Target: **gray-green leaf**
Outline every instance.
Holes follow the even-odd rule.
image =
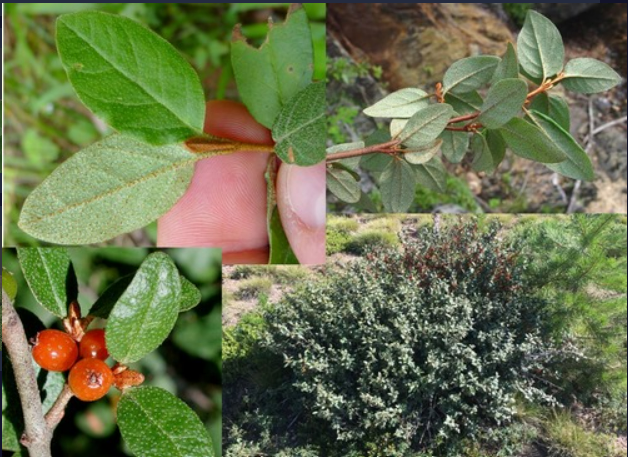
[[[565,88],[571,91],[584,94],[592,94],[606,91],[618,85],[622,81],[621,76],[605,63],[592,58],[577,58],[568,62],[565,68],[565,78],[562,82]]]
[[[447,184],[447,172],[441,160],[437,157],[436,157],[426,164],[415,166],[413,167],[418,183],[419,184],[431,190],[438,192],[445,192]]]
[[[182,401],[163,389],[152,387],[143,387],[128,390],[122,396],[118,404],[117,417],[119,428],[126,443],[134,454],[140,457],[213,457],[212,443],[207,431],[195,413]]]
[[[489,129],[496,129],[504,125],[521,112],[524,103],[527,97],[527,86],[525,82],[519,79],[502,79],[491,87],[483,104],[480,115],[477,120]]]
[[[483,134],[478,134],[473,136],[471,144],[475,157],[472,165],[474,170],[478,172],[493,173],[501,161],[501,158],[498,153],[494,155],[487,140],[487,137]]]
[[[561,97],[553,95],[549,95],[546,93],[542,93],[535,97],[529,107],[529,109],[542,113],[551,118],[566,131],[570,130],[571,123],[570,118],[570,112],[569,107],[565,99]]]
[[[311,84],[285,104],[278,116],[272,130],[273,138],[276,142],[275,151],[282,161],[301,166],[311,166],[325,160],[326,152],[325,148],[326,132],[325,109],[326,98],[324,81]]]
[[[465,94],[457,94],[449,93],[445,95],[445,101],[453,107],[456,112],[461,115],[465,115],[479,112],[484,101],[477,91],[473,91]]]
[[[205,113],[205,98],[198,75],[185,59],[168,42],[137,22],[126,17],[99,12],[83,12],[61,16],[57,22],[57,46],[63,64],[73,86],[83,103],[96,114],[118,131],[152,144],[166,144],[184,140],[202,132]]]
[[[564,47],[561,35],[558,29],[549,19],[533,10],[529,10],[523,28],[518,37],[517,45],[520,64],[527,74],[533,77],[545,79],[553,76],[562,71],[564,62],[565,54]]]
[[[81,151],[62,164],[39,186],[27,198],[20,215],[19,226],[30,235],[50,243],[79,245],[103,242],[121,234],[141,228],[166,213],[186,191],[193,176],[195,162],[203,158],[203,154],[192,154],[180,145],[152,146],[122,135],[113,135]]]
[[[415,174],[411,166],[406,161],[396,158],[391,161],[383,172],[380,178],[380,188],[383,205],[387,212],[399,213],[407,211],[414,199],[416,186],[416,179]]]
[[[514,118],[510,122],[499,129],[500,132],[510,149],[517,155],[523,158],[543,163],[560,163],[568,158],[555,144],[554,145],[540,128],[520,118]]]
[[[434,158],[440,150],[443,143],[443,139],[438,139],[431,144],[427,146],[418,148],[409,148],[403,151],[403,156],[407,162],[413,165],[419,165],[424,164],[428,162]]]
[[[398,138],[404,144],[409,147],[416,148],[428,145],[436,139],[444,130],[452,116],[453,112],[453,108],[449,105],[445,104],[435,104],[423,109],[418,112],[410,119],[403,129]]]
[[[428,106],[430,97],[425,91],[415,88],[406,88],[390,94],[372,106],[364,110],[364,114],[371,117],[388,118],[399,118],[406,119],[411,117],[418,111]]]
[[[530,120],[545,133],[550,140],[567,156],[566,160],[557,164],[547,164],[548,168],[558,173],[576,180],[591,181],[595,178],[595,174],[591,160],[587,154],[571,135],[560,126],[552,119],[538,112],[530,111]]]
[[[118,362],[126,364],[136,362],[157,348],[167,337],[173,328],[180,310],[181,296],[181,284],[179,272],[170,257],[166,253],[158,252],[148,256],[140,267],[131,283],[113,308],[110,314],[106,331],[107,346],[112,357]]]
[[[290,11],[284,23],[272,26],[265,41],[259,49],[249,46],[237,27],[235,32],[231,48],[231,58],[239,93],[244,103],[257,121],[271,130],[283,106],[312,82],[313,70],[313,49],[311,33],[306,12],[301,6]]]
[[[491,56],[475,56],[462,59],[452,64],[443,77],[443,89],[445,93],[464,94],[478,89],[489,82],[492,78],[500,61],[499,57]]]
[[[359,182],[348,171],[330,166],[327,171],[327,186],[330,192],[343,201],[349,203],[355,203],[359,201],[361,193]]]
[[[361,141],[356,142],[346,143],[337,145],[327,148],[326,152],[328,160],[333,160],[333,154],[352,150],[361,149],[365,147],[365,143]],[[347,159],[342,159],[340,162],[349,167],[354,169],[360,164],[361,157],[360,156]]]
[[[381,172],[388,167],[391,161],[394,160],[392,156],[388,154],[379,153],[375,153],[364,156],[361,161],[360,166],[364,169],[368,171],[375,172]]]
[[[452,163],[460,163],[464,157],[469,146],[469,134],[465,132],[459,132],[446,130],[439,136],[443,141],[441,148],[444,157]]]
[[[508,47],[506,52],[496,69],[492,81],[494,83],[500,81],[504,79],[519,78],[519,63],[517,59],[517,55],[514,47],[512,43],[508,43]]]
[[[63,248],[19,248],[17,252],[19,261],[25,278],[36,300],[46,309],[59,318],[66,318],[69,299],[67,292],[67,287],[76,288],[76,285],[67,284],[71,281],[77,282],[72,273],[71,262],[67,250]]]

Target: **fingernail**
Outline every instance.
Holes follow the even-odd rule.
[[[282,165],[289,167],[286,181],[288,201],[290,208],[300,220],[304,224],[310,229],[315,230],[324,227],[326,223],[326,188],[325,163],[309,167],[302,167],[290,165]]]

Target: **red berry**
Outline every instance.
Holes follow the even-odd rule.
[[[101,329],[87,331],[83,337],[79,345],[80,355],[83,358],[95,358],[105,361],[109,356],[105,341],[105,331]]]
[[[79,353],[77,344],[71,336],[61,331],[49,329],[38,333],[32,352],[33,357],[37,364],[47,371],[61,372],[69,370],[77,360]]]
[[[105,396],[113,384],[114,378],[112,371],[103,361],[95,358],[88,358],[80,361],[71,369],[68,380],[69,386],[76,397],[83,401],[88,402],[99,400]]]

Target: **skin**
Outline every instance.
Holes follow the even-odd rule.
[[[270,155],[266,153],[243,151],[226,156],[219,156],[203,160],[197,164],[193,180],[187,192],[168,213],[158,221],[158,246],[163,247],[219,247],[223,249],[223,264],[245,263],[250,264],[267,263],[269,254],[266,215],[266,184],[264,175]],[[278,172],[277,183],[278,208],[286,234],[297,257],[302,264],[319,264],[325,262],[325,163],[312,167],[299,167],[282,164]],[[230,101],[209,101],[206,108],[205,133],[246,143],[273,145],[270,131],[255,121],[242,104]]]

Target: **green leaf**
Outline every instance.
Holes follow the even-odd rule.
[[[108,287],[93,305],[89,313],[90,315],[104,319],[108,319],[112,309],[131,283],[134,277],[134,274],[130,274],[122,277]]]
[[[418,184],[434,191],[442,193],[446,191],[447,181],[447,172],[441,160],[437,157],[425,164],[413,167]]]
[[[178,142],[202,133],[205,113],[205,98],[199,78],[193,69],[171,44],[139,23],[126,17],[99,12],[83,12],[61,16],[57,21],[57,45],[60,57],[72,84],[82,102],[99,117],[120,132],[152,144],[164,144]]]
[[[352,150],[361,149],[365,147],[365,143],[361,141],[356,142],[346,143],[337,145],[327,148],[326,152],[328,159],[333,160],[333,154]],[[353,158],[345,159],[341,160],[340,162],[352,169],[356,168],[359,165],[361,157],[358,156]]]
[[[499,57],[491,56],[475,56],[462,59],[454,63],[446,72],[443,78],[443,89],[444,93],[464,94],[478,89],[489,82],[491,80],[500,61]]]
[[[365,170],[373,172],[383,172],[389,165],[392,160],[394,160],[392,156],[388,154],[379,153],[375,153],[364,156],[361,161],[360,166]]]
[[[529,107],[530,110],[534,110],[543,114],[551,118],[565,130],[569,131],[571,126],[569,106],[564,98],[553,95],[549,95],[546,93],[542,93],[535,97]]]
[[[271,130],[283,106],[312,82],[313,68],[313,48],[311,34],[306,13],[302,7],[292,8],[283,24],[272,26],[265,41],[258,50],[247,44],[238,27],[236,27],[231,48],[231,59],[238,90],[242,100],[257,121]]]
[[[311,84],[285,104],[278,116],[272,130],[273,138],[276,142],[275,150],[280,159],[285,162],[302,166],[312,166],[325,160],[326,153],[325,149],[326,131],[325,105],[326,101],[324,81]]]
[[[429,105],[430,96],[425,91],[415,88],[406,88],[390,94],[372,106],[364,110],[364,114],[371,117],[388,118],[399,118],[406,119],[411,117],[418,111],[425,108]]]
[[[134,454],[140,457],[213,457],[212,443],[207,431],[195,413],[181,400],[164,390],[153,387],[143,387],[128,390],[122,396],[118,404],[117,413],[118,424],[124,440]]]
[[[333,167],[328,167],[327,172],[327,186],[330,192],[343,201],[349,203],[355,203],[360,200],[361,190],[359,183],[352,174],[345,170]]]
[[[449,105],[445,104],[434,104],[416,113],[408,122],[398,137],[401,142],[405,145],[413,148],[426,146],[433,142],[444,130],[452,116],[453,112],[453,108]]]
[[[67,314],[67,307],[71,299],[68,295],[68,287],[77,288],[71,284],[72,280],[76,285],[76,279],[71,268],[71,263],[67,250],[63,248],[18,248],[17,254],[24,276],[36,300],[46,309],[59,318],[64,318]]]
[[[10,299],[11,301],[15,300],[17,293],[17,283],[12,273],[7,270],[3,267],[2,270],[2,288]]]
[[[419,148],[409,148],[403,151],[403,156],[405,160],[409,163],[413,165],[419,165],[424,164],[428,162],[434,158],[440,150],[443,143],[443,139],[438,139],[431,144],[427,146]]]
[[[502,79],[491,87],[483,104],[480,115],[477,120],[489,129],[496,129],[504,125],[521,112],[524,103],[527,97],[527,86],[525,82],[519,79]]]
[[[200,316],[196,313],[189,313],[181,317],[178,321],[172,336],[174,343],[188,354],[201,359],[210,361],[219,359],[222,348],[222,315],[220,307],[214,307],[210,313],[204,316]]]
[[[443,141],[441,148],[443,155],[452,163],[460,163],[464,157],[469,147],[469,134],[465,132],[459,132],[446,130],[439,136]]]
[[[504,139],[499,131],[495,130],[488,130],[484,133],[496,168],[501,164],[505,157],[506,153],[507,145]]]
[[[475,157],[472,165],[474,170],[478,172],[493,173],[497,168],[503,157],[499,157],[498,150],[494,154],[491,149],[486,137],[484,134],[477,134],[473,136],[471,144]]]
[[[21,148],[26,159],[28,159],[30,165],[39,168],[44,168],[58,159],[60,150],[56,144],[46,137],[39,134],[37,130],[33,128],[29,128],[23,135],[21,141]]]
[[[190,281],[182,275],[180,275],[181,287],[181,296],[180,303],[179,312],[185,312],[190,310],[194,308],[200,304],[202,298],[200,290]]]
[[[519,78],[519,63],[515,49],[512,43],[508,43],[508,48],[501,61],[497,67],[493,76],[492,83],[498,82],[504,79],[515,79]]]
[[[122,295],[110,313],[106,333],[107,346],[111,355],[116,361],[126,364],[136,362],[161,345],[173,328],[180,310],[181,296],[181,284],[179,272],[170,257],[166,253],[158,252],[148,256],[138,270],[130,285]]]
[[[531,124],[520,118],[514,118],[507,124],[499,129],[500,132],[510,149],[517,155],[523,158],[543,163],[559,163],[564,161],[567,157],[559,148],[548,139],[544,132],[536,126]]]
[[[595,174],[591,160],[587,154],[571,135],[552,119],[538,112],[531,111],[529,116],[530,120],[546,134],[550,141],[566,155],[567,159],[563,162],[556,164],[547,164],[548,168],[558,173],[576,180],[591,181],[595,178]]]
[[[193,176],[195,162],[207,156],[203,154],[193,154],[180,145],[162,146],[151,146],[121,135],[113,135],[79,152],[63,163],[39,186],[30,194],[23,206],[18,225],[30,235],[47,242],[61,244],[87,244],[103,242],[121,234],[141,228],[163,215],[173,206],[186,191]]]
[[[449,93],[445,95],[445,101],[453,107],[455,111],[461,115],[465,115],[479,112],[484,101],[477,91],[473,91],[465,94],[455,94]]]
[[[565,68],[565,78],[562,82],[565,88],[576,93],[589,94],[597,93],[606,91],[620,84],[622,80],[621,76],[605,63],[592,58],[577,58],[568,62]]]
[[[540,78],[545,79],[553,76],[562,71],[564,62],[565,54],[562,38],[558,29],[550,20],[533,10],[529,10],[523,28],[518,37],[517,45],[517,49],[521,66],[526,73],[535,78]]]
[[[399,158],[394,158],[389,164],[383,172],[379,181],[382,200],[384,207],[387,212],[400,213],[407,211],[414,199],[415,194],[416,182],[415,174],[412,168],[406,161]]]

